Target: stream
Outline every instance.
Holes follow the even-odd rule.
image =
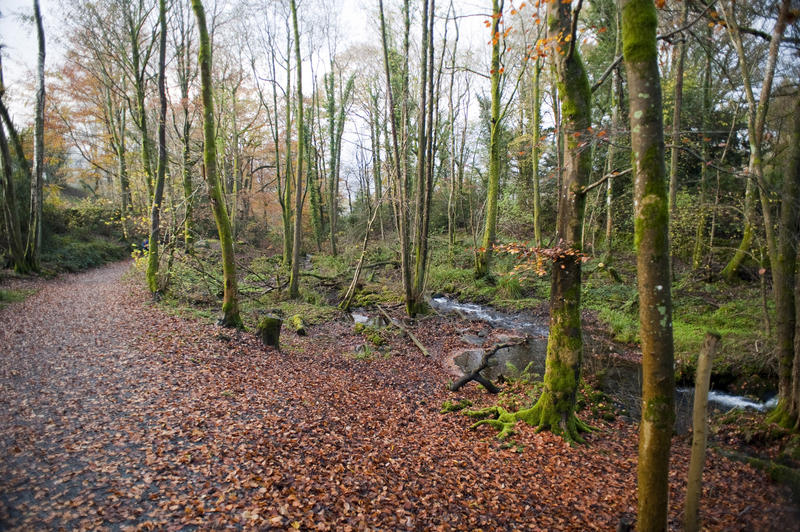
[[[429,300],[429,304],[442,315],[452,313],[468,319],[483,321],[490,327],[507,331],[513,336],[526,336],[525,344],[500,350],[494,357],[495,363],[483,372],[484,376],[493,380],[500,376],[517,377],[524,373],[544,375],[548,326],[547,318],[534,317],[523,313],[504,313],[487,306],[470,303],[462,303],[444,296],[435,296]],[[616,357],[600,355],[587,355],[584,360],[584,371],[595,376],[602,391],[610,395],[621,412],[637,420],[640,416],[641,398],[641,364]],[[727,411],[733,409],[748,409],[762,411],[774,408],[777,398],[762,402],[745,397],[711,389],[709,393],[709,408],[718,411]],[[464,374],[473,371],[481,362],[483,338],[465,333],[461,340],[476,347],[456,350],[451,355],[452,361]],[[678,387],[676,391],[676,431],[684,434],[691,426],[694,387]]]

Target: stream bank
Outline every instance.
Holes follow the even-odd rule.
[[[492,381],[501,376],[514,379],[522,375],[544,374],[548,331],[548,318],[522,313],[506,313],[477,303],[464,303],[438,294],[428,301],[431,307],[441,315],[455,314],[461,318],[485,323],[486,329],[480,334],[462,334],[461,341],[473,347],[455,349],[447,357],[465,375],[479,367],[483,350],[490,332],[494,332],[494,338],[505,342],[508,338],[521,337],[525,340],[517,345],[498,350],[492,365],[481,373]],[[584,359],[584,373],[594,378],[598,388],[612,398],[620,414],[637,421],[640,416],[641,376],[641,364],[611,354],[595,353],[587,350]],[[722,413],[733,409],[764,411],[776,406],[774,395],[763,401],[731,393],[727,390],[711,390],[709,394],[709,408]],[[681,386],[676,389],[676,431],[682,434],[690,430],[694,389],[690,386]]]

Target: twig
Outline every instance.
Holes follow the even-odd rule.
[[[408,336],[414,343],[424,356],[430,357],[429,353],[422,343],[413,335],[409,329],[400,323],[392,319],[390,315],[379,305],[375,305],[378,309],[386,318],[389,324],[394,325],[408,335]]]

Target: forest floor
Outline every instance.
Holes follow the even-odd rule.
[[[589,419],[599,430],[587,436],[588,445],[569,447],[559,437],[520,425],[511,448],[501,446],[488,426],[472,432],[467,417],[439,413],[443,401],[456,396],[444,387],[452,377],[442,356],[457,336],[457,323],[438,316],[420,323],[416,332],[433,355],[425,358],[404,336],[391,336],[386,352],[356,352],[365,341],[344,318],[312,327],[307,338],[284,331],[281,352],[264,347],[249,333],[225,330],[201,321],[170,315],[151,303],[143,288],[125,276],[131,263],[125,262],[52,280],[14,280],[11,287],[35,292],[0,309],[0,529],[261,529],[468,529],[613,530],[621,519],[634,519],[636,503],[637,428],[632,422]],[[800,528],[800,517],[788,491],[748,465],[732,461],[711,450],[706,464],[702,519],[710,530],[790,530]],[[673,441],[670,528],[680,530],[689,447],[686,437]],[[471,383],[459,396],[487,406],[495,399]]]

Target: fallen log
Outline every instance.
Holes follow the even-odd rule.
[[[400,323],[395,321],[391,317],[380,305],[376,305],[380,312],[384,315],[387,320],[389,324],[393,325],[403,331],[413,342],[421,352],[424,356],[429,357],[430,355],[426,348],[424,346],[413,334],[409,329]]]
[[[465,375],[451,385],[449,390],[454,392],[458,390],[469,382],[474,380],[486,388],[489,393],[496,394],[502,391],[487,379],[481,375],[482,371],[490,366],[490,359],[500,350],[505,348],[523,344],[526,340],[515,342],[504,342],[485,349],[481,359],[481,363],[473,372]]]

